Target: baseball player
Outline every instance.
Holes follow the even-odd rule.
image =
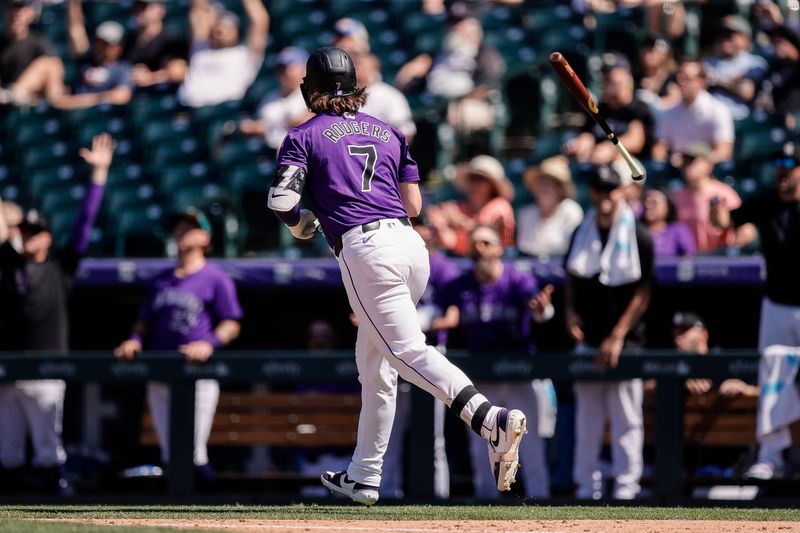
[[[450,329],[461,326],[470,353],[489,356],[504,352],[528,352],[534,350],[529,333],[531,315],[538,322],[549,320],[555,313],[550,299],[554,287],[547,285],[539,292],[535,278],[505,265],[502,260],[504,249],[499,232],[490,226],[478,226],[470,235],[470,246],[474,267],[443,287],[438,298],[442,308],[446,310],[444,317],[435,323],[437,327]],[[539,422],[537,397],[532,382],[481,383],[480,387],[492,400],[525,407],[529,422],[537,433],[537,438],[527,438],[520,451],[526,498],[549,498],[549,479],[544,452],[544,441],[538,435]],[[484,459],[481,440],[474,434],[470,443],[475,497],[492,498],[500,495],[493,489],[494,482],[482,466]]]
[[[31,350],[63,352],[68,351],[68,298],[79,263],[88,248],[91,229],[100,207],[116,143],[108,134],[94,137],[91,149],[81,149],[80,155],[92,168],[91,179],[67,245],[54,253],[50,252],[53,239],[50,224],[42,214],[34,210],[28,211],[19,224],[20,250],[15,248],[11,231],[0,207],[0,330],[0,350]],[[0,385],[0,458],[8,484],[17,489],[25,462],[26,437],[30,434],[34,454],[32,462],[49,488],[62,493],[69,489],[61,471],[66,458],[61,439],[61,431],[65,383],[60,380],[33,380]]]
[[[771,158],[774,169],[775,189],[749,199],[732,212],[723,202],[713,202],[711,206],[711,222],[724,229],[751,223],[757,227],[767,271],[766,289],[761,308],[759,339],[759,350],[763,352],[768,346],[777,345],[800,347],[800,147],[792,142],[784,144]],[[783,451],[792,445],[791,432],[787,426],[761,436],[758,461],[745,473],[749,478],[770,479],[781,474],[784,466]]]
[[[115,356],[122,360],[131,360],[144,348],[152,350],[178,350],[189,362],[204,363],[211,357],[215,350],[227,345],[238,337],[242,312],[232,279],[218,267],[206,261],[205,252],[211,243],[211,225],[201,211],[191,208],[173,218],[174,236],[178,249],[177,266],[157,278],[141,309],[130,338],[115,349]],[[194,444],[194,463],[205,480],[213,475],[208,465],[207,444],[219,396],[219,383],[214,380],[197,380],[196,385]],[[169,464],[169,423],[170,393],[169,386],[163,383],[148,383],[147,396],[164,464]]]
[[[433,347],[426,345],[415,306],[425,290],[430,270],[427,250],[421,237],[410,227],[409,216],[418,216],[421,206],[418,171],[402,132],[360,111],[366,99],[364,87],[357,87],[355,68],[349,55],[338,48],[327,47],[316,50],[308,59],[302,92],[307,105],[316,116],[289,132],[278,154],[276,174],[268,195],[268,205],[298,239],[310,239],[319,225],[338,260],[348,298],[359,324],[356,346],[356,361],[363,393],[356,450],[346,472],[326,472],[320,477],[324,486],[368,506],[378,501],[383,459],[394,418],[398,374],[438,398],[487,441],[498,490],[509,490],[518,466],[518,448],[527,423],[523,411],[496,407],[477,391],[468,377]],[[299,208],[304,190],[316,212]]]

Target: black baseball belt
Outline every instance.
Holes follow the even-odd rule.
[[[382,220],[378,220],[371,222],[360,225],[362,233],[365,233],[376,230],[380,228]],[[343,247],[342,237],[340,235],[336,241],[334,247],[334,254],[338,257]],[[401,217],[403,218],[389,219],[385,219],[382,221],[397,221],[406,226],[411,226],[411,220],[407,217]]]

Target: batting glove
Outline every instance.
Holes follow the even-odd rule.
[[[301,209],[300,212],[300,220],[297,225],[289,227],[290,231],[295,238],[305,240],[312,238],[319,226],[319,223],[315,214],[309,210]]]

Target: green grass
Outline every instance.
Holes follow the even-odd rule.
[[[286,506],[0,506],[0,533],[18,530],[2,528],[2,524],[10,520],[37,518],[102,518],[197,519],[257,519],[274,520],[278,519],[297,520],[309,519],[328,520],[564,520],[588,519],[599,520],[622,520],[626,519],[651,520],[668,520],[800,521],[800,509],[671,508],[639,507],[605,507],[601,506],[581,507],[511,506],[379,506],[368,508],[352,505],[290,505]],[[41,531],[77,531],[68,529],[60,530],[47,529]],[[137,529],[137,533],[145,530]]]
[[[136,527],[105,526],[74,523],[50,523],[12,520],[0,522],[0,533],[176,533],[176,529],[172,528]],[[203,533],[214,533],[209,530],[203,530]]]

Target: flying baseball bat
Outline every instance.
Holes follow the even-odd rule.
[[[600,113],[596,104],[581,80],[562,54],[554,51],[549,58],[549,62],[569,91],[582,107],[598,124],[629,166],[633,179],[638,181],[644,179],[644,173]]]

